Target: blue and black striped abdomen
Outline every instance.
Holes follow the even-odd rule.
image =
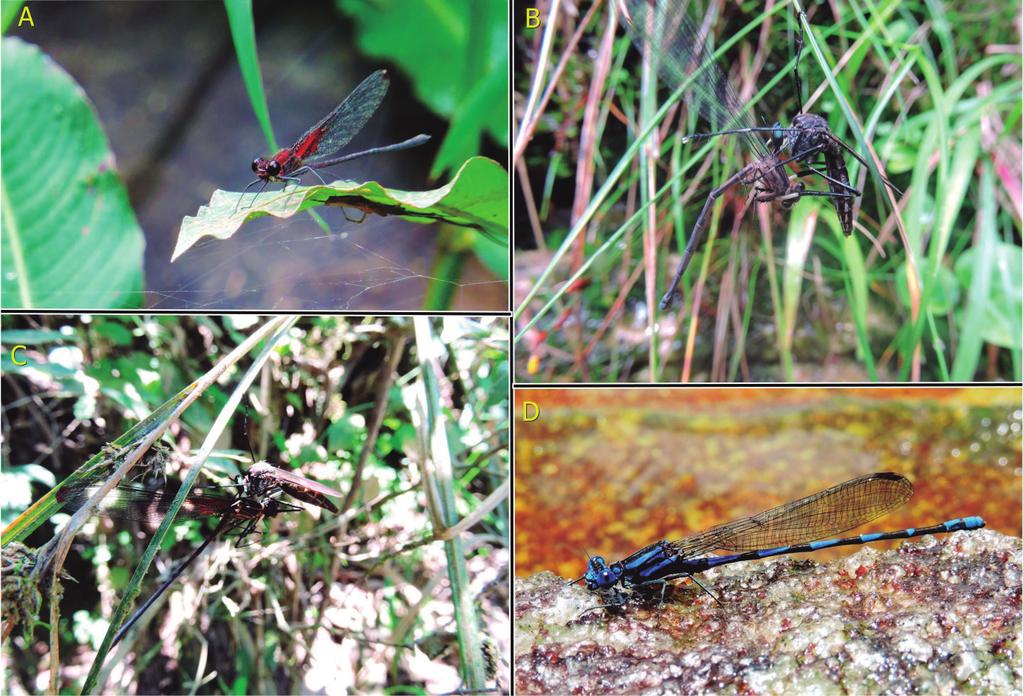
[[[827,548],[850,545],[860,545],[885,540],[901,539],[934,534],[981,529],[986,525],[981,517],[973,516],[951,520],[941,524],[920,528],[909,528],[896,531],[866,534],[846,538],[817,541],[804,544],[798,544],[723,556],[710,557],[703,559],[694,559],[694,563],[699,560],[706,561],[705,568],[709,568],[736,562],[760,559],[780,555],[811,552]]]

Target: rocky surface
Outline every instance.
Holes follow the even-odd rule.
[[[657,600],[632,593],[622,608],[599,608],[604,598],[546,571],[515,582],[515,677],[517,693],[706,693],[783,694],[1022,693],[1021,603],[1022,539],[982,529],[904,543],[897,551],[881,551],[867,546],[847,558],[825,563],[815,562],[813,554],[731,565],[701,574],[700,580],[721,601],[721,605],[690,582],[675,581],[660,608]]]

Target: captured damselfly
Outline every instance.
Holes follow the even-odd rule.
[[[695,223],[674,276],[660,303],[662,311],[670,306],[681,278],[707,231],[714,202],[737,183],[751,188],[754,201],[765,203],[777,201],[787,209],[803,196],[829,197],[835,206],[844,234],[851,234],[853,226],[853,201],[861,192],[850,184],[845,158],[848,153],[866,166],[866,162],[831,132],[825,119],[815,114],[798,113],[787,128],[777,122],[770,126],[756,124],[752,111],[744,106],[707,47],[707,33],[699,29],[688,14],[686,3],[657,0],[619,0],[621,17],[639,51],[649,51],[664,82],[673,89],[690,79],[688,94],[691,104],[710,125],[710,132],[688,135],[684,141],[727,135],[736,135],[753,160],[711,191]],[[827,182],[828,190],[810,190],[798,179],[810,175],[820,176]],[[800,93],[798,66],[803,43],[799,37],[794,76],[797,99]],[[793,169],[797,180],[791,180],[787,166]]]
[[[326,496],[343,497],[341,492],[291,472],[280,469],[265,462],[257,462],[236,478],[236,492],[232,495],[211,491],[205,488],[193,490],[185,499],[177,518],[188,519],[219,518],[217,524],[204,538],[201,544],[171,572],[169,576],[120,628],[112,642],[115,646],[138,620],[214,540],[222,536],[237,536],[236,546],[241,546],[252,535],[263,520],[272,518],[283,512],[301,511],[301,507],[279,500],[277,496],[284,493],[334,512],[339,510]],[[110,516],[141,520],[156,525],[163,519],[178,491],[172,488],[155,489],[135,484],[122,484],[113,489],[111,502],[103,507]],[[79,507],[89,499],[97,486],[96,481],[87,481],[62,486],[56,497],[69,511]]]
[[[903,476],[892,472],[878,472],[859,477],[797,500],[779,506],[753,516],[717,526],[695,535],[674,541],[662,540],[647,546],[620,561],[609,564],[600,556],[591,557],[584,575],[572,582],[585,581],[589,590],[609,590],[614,593],[609,606],[621,605],[625,599],[616,586],[633,589],[660,588],[663,602],[667,581],[688,577],[714,597],[694,576],[711,568],[734,563],[761,559],[779,555],[811,552],[826,548],[984,528],[985,522],[977,516],[953,519],[937,525],[835,539],[827,539],[873,520],[903,505],[913,495],[913,484]],[[715,550],[739,552],[728,555],[706,555]]]

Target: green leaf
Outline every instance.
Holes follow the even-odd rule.
[[[0,5],[0,29],[6,33],[14,19],[21,17],[23,2],[11,0]]]
[[[431,177],[435,179],[455,166],[461,161],[479,150],[481,135],[493,111],[493,105],[502,101],[508,90],[507,73],[493,73],[480,80],[466,96],[452,118],[451,125],[441,144],[436,160],[431,170]]]
[[[40,329],[20,329],[4,331],[2,335],[4,345],[15,345],[19,344],[30,345],[39,345],[68,340],[73,340],[75,337],[74,332],[66,334],[58,330]]]
[[[1022,262],[1024,258],[1021,247],[1006,242],[998,242],[994,245],[993,266],[989,286],[988,301],[982,304],[983,320],[979,322],[981,338],[985,341],[1001,347],[1019,350],[1022,346]],[[954,270],[957,278],[964,287],[970,288],[974,279],[974,271],[978,264],[979,248],[973,247],[963,253],[956,261]]]
[[[106,317],[102,317],[97,319],[94,325],[97,334],[111,341],[111,343],[118,345],[130,345],[134,339],[133,332],[120,321],[120,317],[111,319]]]
[[[56,63],[36,47],[17,38],[2,39],[2,146],[4,175],[0,187],[2,199],[2,289],[5,307],[85,307],[97,309],[139,306],[141,297],[143,238],[124,187],[115,170],[114,158],[94,109],[80,86]]]
[[[931,294],[927,310],[937,315],[947,315],[956,305],[960,297],[960,286],[954,273],[945,266],[939,266],[937,276],[937,283]],[[900,264],[895,274],[897,295],[902,305],[909,309],[910,305],[909,290],[907,286],[907,263]]]
[[[471,0],[447,0],[443,2],[407,2],[403,0],[337,0],[338,5],[358,25],[357,44],[366,55],[391,60],[410,76],[416,97],[438,114],[453,121],[442,148],[450,151],[446,157],[439,157],[438,164],[452,166],[476,153],[480,137],[485,131],[504,147],[508,144],[507,106],[508,82],[508,9],[506,3]]]
[[[196,217],[185,217],[171,261],[175,260],[205,236],[223,239],[231,238],[247,219],[269,215],[285,218],[329,202],[369,213],[399,216],[410,221],[424,223],[440,221],[462,226],[475,227],[487,237],[500,243],[489,243],[507,252],[508,176],[498,163],[483,157],[474,157],[465,163],[449,184],[440,188],[421,192],[411,192],[385,188],[376,182],[361,183],[341,180],[325,185],[291,187],[260,197],[258,207],[244,208],[239,203],[243,194],[218,190],[214,192],[209,205],[201,207]],[[251,200],[252,193],[244,197]]]
[[[497,277],[507,281],[509,277],[509,260],[507,244],[499,244],[487,237],[479,235],[473,240],[473,251],[481,263]]]

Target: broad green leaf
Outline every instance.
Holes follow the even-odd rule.
[[[0,28],[5,34],[16,18],[21,19],[24,2],[12,0],[0,4]]]
[[[993,257],[994,268],[990,279],[988,300],[984,305],[984,321],[980,322],[982,339],[997,346],[1019,350],[1022,346],[1022,261],[1024,257],[1021,246],[1003,242],[996,242]],[[975,247],[964,252],[956,261],[954,270],[957,278],[964,287],[970,287],[973,281],[978,251]]]
[[[428,223],[441,221],[478,229],[487,243],[507,254],[508,216],[508,175],[498,163],[483,157],[475,157],[467,161],[451,181],[441,188],[419,192],[411,192],[385,188],[375,182],[360,183],[340,180],[327,185],[289,187],[259,196],[256,207],[245,207],[254,196],[247,193],[239,206],[243,194],[218,190],[214,192],[209,205],[201,207],[196,216],[184,218],[171,261],[175,260],[200,239],[207,236],[223,240],[232,237],[247,220],[269,215],[284,219],[323,204],[340,205],[354,210],[353,215],[369,214],[396,215],[413,222]]]
[[[937,284],[930,295],[928,310],[937,315],[944,315],[953,310],[960,298],[960,288],[956,278],[952,271],[944,266],[940,266],[937,275]],[[909,309],[910,305],[909,290],[907,286],[907,263],[901,263],[895,274],[897,295],[902,305]]]
[[[124,187],[115,170],[116,164],[94,108],[79,85],[58,65],[37,47],[14,37],[2,39],[2,143],[4,175],[0,187],[2,214],[2,287],[4,307],[82,308],[98,309],[140,306],[142,285],[142,261],[144,241]]]
[[[394,62],[410,77],[416,97],[438,114],[452,122],[434,168],[440,170],[453,168],[468,157],[477,153],[482,135],[487,131],[499,144],[508,145],[507,96],[508,92],[508,8],[506,3],[474,0],[447,0],[443,2],[407,2],[403,0],[336,0],[337,4],[358,26],[357,45],[365,54]]]
[[[494,243],[493,239],[483,235],[476,235],[473,241],[473,250],[479,261],[497,277],[507,281],[509,277],[509,259],[507,243],[501,244]]]

